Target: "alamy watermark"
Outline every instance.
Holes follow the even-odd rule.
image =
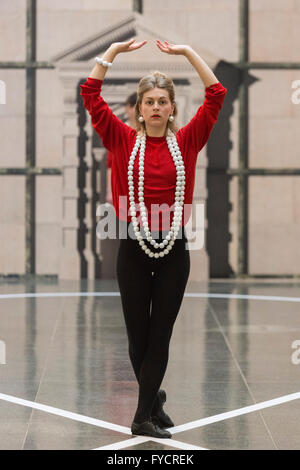
[[[300,80],[294,80],[292,83],[292,88],[293,88],[297,89],[292,93],[291,98],[293,104],[300,104]]]
[[[0,340],[0,365],[2,364],[6,364],[6,345],[4,341]]]
[[[291,347],[296,350],[292,353],[291,359],[291,362],[296,365],[300,364],[300,340],[294,340],[292,343]]]
[[[115,211],[113,206],[107,203],[98,205],[96,215],[101,218],[96,227],[96,236],[100,239],[119,239],[130,238],[137,241],[134,229],[129,208],[127,209],[127,196],[119,196],[119,208],[121,214],[129,216],[130,222],[127,232],[121,230],[121,223],[119,227],[119,232],[117,235],[116,218]],[[204,232],[205,220],[204,203],[199,203],[195,204],[184,204],[182,212],[182,220],[187,222],[184,226],[188,243],[187,249],[192,250],[201,250],[204,246]],[[159,238],[159,221],[162,220],[162,225],[160,229],[164,237],[171,227],[171,212],[174,211],[174,207],[169,208],[168,204],[151,204],[151,213],[149,227],[151,227],[151,234],[154,239]],[[146,240],[146,235],[144,231],[144,227],[139,209],[139,204],[135,204],[136,216],[142,238]],[[176,238],[178,239],[183,238],[183,232],[180,228]],[[147,220],[149,220],[147,211],[146,207],[146,212]]]
[[[4,81],[2,80],[0,80],[0,104],[6,104],[6,85]]]

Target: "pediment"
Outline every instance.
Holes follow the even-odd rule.
[[[107,28],[103,29],[96,35],[89,37],[70,48],[51,58],[51,62],[58,66],[76,62],[86,62],[93,61],[95,56],[101,56],[113,42],[126,41],[134,37],[138,41],[147,39],[148,43],[140,49],[131,53],[125,53],[118,55],[118,62],[133,62],[140,65],[152,62],[158,65],[168,63],[168,69],[173,62],[176,69],[176,64],[181,63],[181,69],[185,60],[182,56],[170,55],[162,53],[157,47],[155,42],[157,38],[163,41],[165,40],[175,44],[187,44],[186,39],[174,31],[170,31],[164,27],[163,30],[153,28],[153,22],[137,12],[133,12],[129,17],[115,24],[110,24]],[[189,43],[203,58],[210,67],[214,68],[221,59],[210,51],[202,48],[198,45]],[[188,63],[183,67],[188,70],[193,69],[192,65]],[[131,60],[127,61],[130,56]]]

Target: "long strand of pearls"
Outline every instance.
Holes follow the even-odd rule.
[[[184,200],[185,182],[185,172],[183,159],[174,133],[169,129],[166,140],[175,165],[177,174],[175,196],[175,207],[173,220],[170,230],[162,243],[158,243],[152,237],[148,224],[146,213],[146,208],[144,202],[144,161],[146,141],[146,135],[145,131],[141,136],[137,134],[136,141],[129,160],[128,171],[129,198],[130,202],[130,214],[132,218],[132,223],[136,237],[141,247],[150,258],[154,257],[156,258],[165,256],[169,253],[173,246],[181,226]],[[140,232],[136,216],[136,206],[134,200],[134,192],[133,169],[135,158],[138,152],[140,146],[139,169],[139,179],[138,192],[140,207],[141,218],[145,231],[146,239],[156,248],[162,248],[163,250],[155,253],[150,250],[145,243]]]

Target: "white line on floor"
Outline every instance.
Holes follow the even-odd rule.
[[[47,293],[35,293],[7,294],[0,294],[0,299],[19,298],[34,298],[55,297],[75,297],[90,296],[94,297],[101,296],[99,297],[106,296],[120,296],[120,292],[51,292]]]
[[[300,392],[297,392],[253,405],[234,410],[198,420],[170,428],[170,432],[173,434],[195,428],[252,412],[291,401],[300,398]],[[131,434],[130,428],[114,424],[68,411],[7,395],[0,393],[0,399],[17,404],[29,407],[89,424],[127,434]],[[61,297],[104,296],[120,296],[120,292],[60,292],[58,293],[44,293],[0,294],[0,299],[25,298]],[[131,439],[95,449],[95,450],[114,449],[119,449],[127,447],[151,440],[154,440],[163,443],[167,441],[169,445],[177,448],[207,450],[207,449],[171,439],[158,439],[140,436],[135,439]],[[185,293],[184,297],[207,298],[228,298],[281,301],[294,302],[300,302],[300,298],[296,297],[265,296],[251,295],[200,293]]]
[[[221,293],[223,294],[215,293],[186,293],[185,296],[189,297],[193,297],[216,298],[222,298],[239,299],[262,300],[280,301],[295,302],[300,302],[300,297],[293,297],[271,296],[256,295],[232,294],[227,294]]]
[[[177,449],[192,450],[209,450],[209,449],[201,447],[191,444],[172,439],[163,438],[157,438],[146,436],[140,436],[134,439],[129,439],[125,441],[121,441],[110,445],[106,445],[92,450],[120,450],[120,449],[134,446],[144,442],[152,441],[167,445],[168,446],[173,447]]]
[[[59,292],[57,293],[32,293],[10,294],[0,294],[0,299],[31,298],[59,297],[82,297],[86,296],[97,297],[106,297],[110,296],[115,297],[120,297],[120,292]],[[300,297],[291,297],[273,296],[253,295],[249,295],[209,293],[185,293],[183,297],[208,298],[221,298],[238,299],[261,300],[280,301],[293,302],[300,302]]]
[[[149,441],[151,438],[148,436],[137,436],[137,437],[130,439],[113,443],[108,445],[106,445],[93,449],[94,450],[118,450],[129,447],[138,445],[145,442]]]
[[[0,399],[6,401],[16,404],[28,407],[74,420],[119,432],[131,435],[131,429],[123,426],[117,425],[104,421],[82,415],[35,402],[34,402],[9,395],[0,393]],[[94,449],[95,450],[121,449],[133,446],[150,440],[154,440],[163,444],[167,440],[170,446],[181,449],[190,449],[207,450],[207,449],[178,441],[170,439],[158,439],[147,436],[137,436],[137,437],[107,445]]]
[[[108,429],[119,432],[127,434],[131,434],[131,428],[119,425],[118,425],[104,421],[79,414],[60,409],[50,406],[31,401],[18,398],[13,396],[0,393],[0,399],[6,401],[16,404],[28,407],[49,413],[61,416],[77,421]]]
[[[234,410],[194,421],[167,429],[173,434],[196,428],[249,413],[295,400],[300,398],[300,392],[296,392],[259,403]],[[131,429],[128,427],[117,425],[111,423],[64,410],[50,406],[18,398],[13,396],[0,393],[0,399],[9,402],[29,407],[74,420],[119,432],[127,434],[131,434]],[[166,442],[166,439],[160,439],[159,441]]]
[[[152,440],[156,442],[180,449],[189,450],[209,450],[209,449],[201,447],[191,444],[176,440],[172,438],[168,439],[155,438],[151,437],[150,440]],[[170,431],[170,427],[168,430]]]
[[[175,447],[175,449],[194,450],[210,450],[203,447],[195,446],[195,445],[173,439],[160,439],[155,437],[143,436],[139,436],[135,438],[129,439],[125,441],[115,442],[111,444],[99,447],[92,450],[117,450],[124,449],[141,444],[145,442],[154,441],[171,447]]]
[[[217,422],[246,414],[291,401],[295,400],[300,398],[300,392],[295,392],[297,393],[290,394],[280,397],[248,406],[227,412],[204,418],[171,428],[169,430],[172,434],[203,426]]]

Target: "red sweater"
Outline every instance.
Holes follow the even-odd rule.
[[[128,222],[132,221],[130,214],[130,203],[128,193],[128,165],[130,156],[134,146],[137,132],[118,118],[112,111],[101,95],[103,80],[88,77],[85,83],[80,86],[84,105],[91,116],[93,126],[103,142],[104,147],[113,153],[111,177],[112,194],[114,209],[118,218]],[[144,202],[147,210],[149,230],[169,230],[173,219],[176,181],[176,169],[165,137],[147,137],[144,164]],[[227,90],[223,85],[219,82],[205,88],[205,97],[204,101],[188,124],[177,131],[176,137],[185,166],[185,190],[184,209],[182,219],[182,226],[188,222],[191,211],[195,180],[195,175],[197,156],[206,143],[214,125],[217,121]],[[136,206],[136,216],[140,224],[140,216],[138,195],[139,159],[139,150],[135,159],[133,172],[134,182],[134,199]],[[151,214],[160,214],[159,219],[155,216],[151,225]]]
[[[107,153],[107,157],[106,164],[107,168],[111,168],[112,166],[112,161],[113,153],[109,151]]]

